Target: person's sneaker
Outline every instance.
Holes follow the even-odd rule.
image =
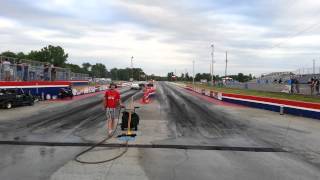
[[[110,131],[109,129],[108,134],[110,138],[113,134],[113,131],[111,130]]]

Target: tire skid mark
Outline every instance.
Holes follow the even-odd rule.
[[[240,134],[246,129],[245,125],[239,122],[230,119],[225,117],[225,115],[221,113],[217,113],[211,110],[204,104],[198,103],[194,100],[191,99],[191,97],[185,95],[181,92],[173,87],[169,85],[167,85],[170,90],[172,91],[178,96],[186,103],[183,104],[187,104],[189,109],[193,110],[193,111],[200,117],[196,119],[199,121],[198,127],[207,131],[211,134],[213,133],[214,134],[218,136],[223,136],[227,135]]]

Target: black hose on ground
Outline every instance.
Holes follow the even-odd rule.
[[[119,112],[118,119],[116,124],[116,128],[111,135],[105,138],[101,141],[95,144],[83,151],[76,155],[74,159],[77,162],[84,164],[97,164],[109,162],[121,157],[122,156],[128,151],[128,140],[125,141],[124,146],[125,144],[125,149],[118,155],[108,159],[100,161],[84,161],[79,159],[79,157],[87,153],[96,147],[102,144],[113,137],[115,135],[118,128],[119,121],[120,117],[121,109],[120,107]]]

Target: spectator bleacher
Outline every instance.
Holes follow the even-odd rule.
[[[63,68],[54,66],[46,62],[42,62],[23,59],[12,58],[10,57],[0,56],[0,81],[58,81],[81,80],[88,80],[90,75],[86,74],[78,73],[71,72],[71,70],[67,68]]]

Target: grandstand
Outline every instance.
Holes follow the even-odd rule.
[[[38,99],[44,100],[54,98],[56,98],[62,88],[70,88],[74,95],[78,95],[95,92],[96,86],[89,83],[90,78],[88,74],[77,73],[71,72],[71,70],[67,68],[56,67],[49,63],[22,59],[11,58],[3,56],[0,56],[0,89],[18,89],[21,91],[32,95]],[[104,90],[106,86],[99,86],[100,90]]]
[[[10,57],[0,56],[0,81],[58,81],[81,80],[88,80],[90,75],[86,74],[78,73],[71,72],[71,70],[67,68],[56,67],[49,63],[23,59],[12,58]]]
[[[282,83],[285,83],[286,82],[293,76],[298,80],[300,84],[307,84],[310,80],[313,77],[320,78],[320,67],[316,67],[314,68],[302,68],[295,71],[274,72],[270,73],[265,73],[261,75],[262,76],[258,78],[251,81],[249,82],[254,82],[262,84],[265,83],[272,83],[276,80],[278,83],[281,78]]]
[[[283,82],[284,82],[290,79],[290,75],[291,76],[295,74],[289,71],[284,71],[286,72],[279,72],[265,73],[261,75],[262,76],[258,78],[251,81],[251,82],[255,82],[261,84],[266,84],[275,82],[275,79],[278,83],[281,78],[282,83]]]
[[[274,72],[270,73],[266,73],[262,74],[259,78],[254,79],[248,82],[243,83],[237,82],[227,82],[226,81],[225,86],[231,88],[244,89],[248,89],[260,91],[277,92],[291,92],[291,84],[288,80],[292,78],[297,79],[298,81],[298,88],[299,88],[298,92],[294,92],[296,93],[308,95],[314,95],[320,94],[320,92],[316,93],[318,92],[313,93],[311,86],[310,87],[311,78],[315,77],[315,79],[320,79],[320,67],[316,67],[318,68],[309,68],[299,69],[295,71]],[[278,81],[281,80],[280,82]]]

